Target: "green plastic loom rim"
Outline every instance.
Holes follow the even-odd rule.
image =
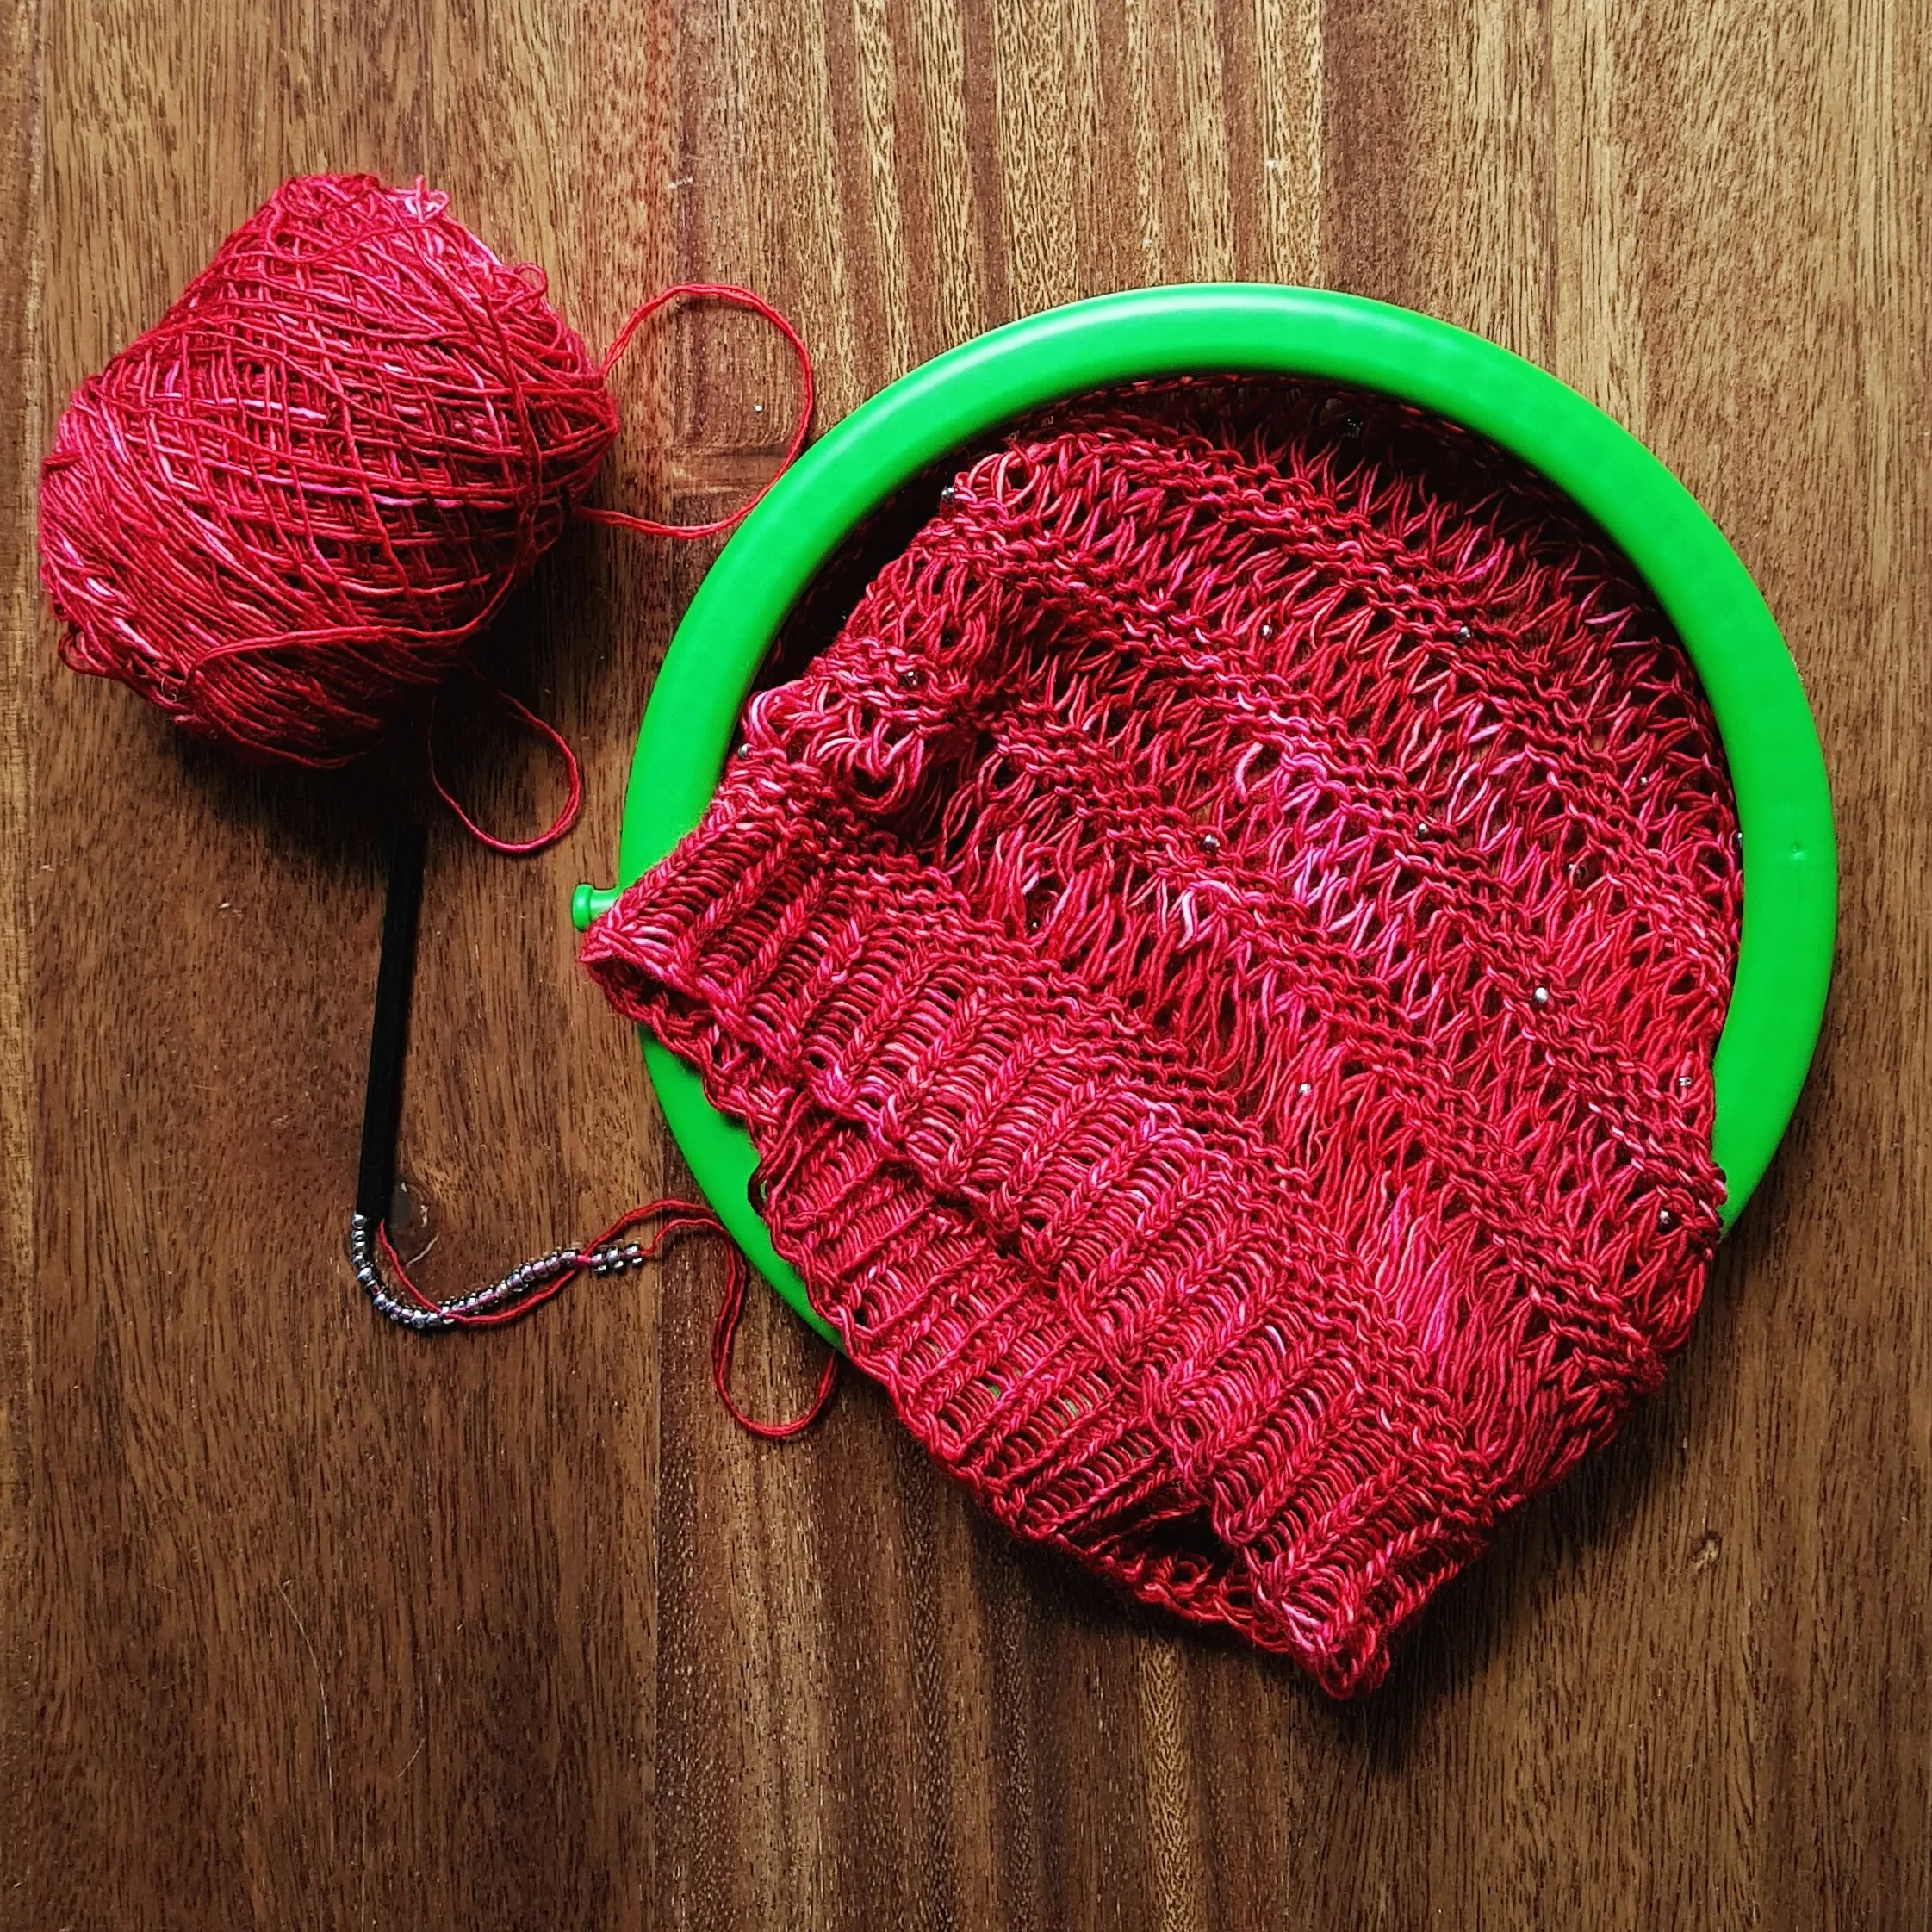
[[[1761,1178],[1795,1107],[1821,1024],[1836,936],[1836,838],[1822,748],[1795,667],[1764,600],[1731,546],[1690,494],[1638,441],[1577,392],[1510,351],[1461,329],[1401,308],[1334,292],[1256,284],[1198,284],[1135,290],[1061,307],[995,330],[920,366],[829,431],[776,484],[725,547],[694,597],[671,643],[637,736],[621,834],[618,874],[628,886],[697,825],[716,787],[747,695],[786,613],[842,542],[903,485],[954,450],[1028,412],[1093,388],[1159,376],[1216,372],[1296,375],[1383,391],[1459,422],[1513,451],[1578,501],[1624,550],[1675,624],[1707,692],[1725,746],[1743,836],[1743,917],[1734,991],[1715,1059],[1714,1153],[1728,1189],[1721,1215],[1727,1230]],[[747,1133],[711,1108],[692,1069],[648,1040],[645,1056],[668,1121],[700,1187],[753,1262],[802,1317],[830,1336],[747,1197],[755,1157]],[[579,923],[606,895],[578,893]]]

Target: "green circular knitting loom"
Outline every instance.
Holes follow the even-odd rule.
[[[1527,463],[1589,512],[1644,578],[1678,631],[1708,695],[1729,762],[1743,842],[1743,913],[1732,997],[1715,1058],[1714,1156],[1727,1184],[1721,1220],[1728,1230],[1761,1177],[1793,1110],[1819,1033],[1835,940],[1836,881],[1834,826],[1822,750],[1798,676],[1763,599],[1721,531],[1681,484],[1635,438],[1576,391],[1495,344],[1409,310],[1333,292],[1252,284],[1172,286],[1102,297],[1049,311],[990,332],[915,370],[848,416],[809,450],[748,517],[705,578],[674,638],[642,723],[630,780],[618,854],[619,889],[635,881],[698,824],[720,777],[743,704],[788,612],[845,539],[904,486],[947,455],[1027,413],[1108,385],[1183,374],[1260,374],[1317,378],[1388,393],[1480,432]],[[667,1120],[701,1188],[744,1252],[804,1320],[831,1339],[748,1198],[756,1157],[747,1133],[711,1108],[693,1071],[648,1039],[645,1057]],[[581,929],[618,895],[579,886],[573,911]]]

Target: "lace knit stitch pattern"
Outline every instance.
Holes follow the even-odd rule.
[[[1711,1059],[1728,1000],[1741,916],[1735,820],[1718,738],[1695,679],[1649,596],[1574,507],[1490,445],[1386,399],[1220,380],[1116,392],[1031,421],[965,470],[802,678],[760,695],[705,823],[592,929],[582,956],[615,1005],[699,1068],[714,1103],[749,1125],[773,1236],[848,1349],[928,1451],[1017,1535],[1061,1549],[1142,1598],[1292,1654],[1339,1695],[1379,1682],[1397,1632],[1516,1502],[1557,1481],[1656,1382],[1697,1308],[1718,1234]]]

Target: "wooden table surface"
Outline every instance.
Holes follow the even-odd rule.
[[[5,1145],[0,1894],[18,1926],[1923,1926],[1932,1922],[1932,929],[1926,910],[1932,786],[1932,386],[1927,171],[1932,17],[1912,1],[1629,0],[747,0],[642,3],[0,0],[1,519],[0,1139]],[[1818,1063],[1780,1161],[1732,1239],[1663,1395],[1440,1601],[1385,1691],[1337,1708],[1283,1667],[1142,1614],[1004,1540],[904,1444],[876,1393],[848,1382],[824,1426],[789,1448],[748,1440],[718,1411],[705,1369],[721,1259],[699,1248],[493,1338],[418,1340],[373,1320],[343,1262],[381,900],[381,786],[254,773],[178,739],[126,692],[61,671],[33,569],[34,469],[70,387],[156,316],[226,232],[289,173],[326,167],[429,177],[500,248],[546,264],[562,308],[599,344],[643,292],[686,276],[749,282],[798,320],[823,372],[821,426],[924,357],[1045,304],[1140,283],[1234,276],[1322,283],[1413,304],[1491,335],[1575,383],[1649,443],[1712,510],[1767,592],[1812,694],[1835,782],[1845,879],[1838,971]],[[574,967],[568,889],[610,873],[629,742],[665,642],[711,554],[580,528],[511,610],[492,658],[586,755],[587,809],[562,848],[519,866],[435,826],[402,1155],[431,1284],[448,1294],[681,1177],[631,1041]],[[763,472],[793,396],[787,362],[753,321],[710,313],[659,330],[620,373],[626,429],[605,500],[694,515]],[[761,1295],[740,1351],[745,1400],[779,1410],[809,1389],[815,1349]],[[530,747],[481,731],[467,782],[501,823],[534,823],[556,785]]]

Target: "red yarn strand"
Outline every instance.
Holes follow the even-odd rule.
[[[581,763],[572,747],[560,731],[497,684],[469,668],[478,683],[498,703],[526,726],[548,741],[563,762],[568,787],[566,800],[549,828],[529,841],[506,841],[481,828],[446,787],[436,767],[434,733],[438,699],[432,698],[425,734],[426,771],[435,792],[461,824],[481,843],[500,854],[523,856],[537,853],[557,842],[573,827],[580,813],[584,792]]]
[[[711,1344],[711,1363],[714,1388],[723,1407],[741,1429],[761,1439],[775,1442],[792,1439],[817,1423],[824,1413],[836,1390],[841,1358],[836,1352],[829,1353],[811,1406],[796,1418],[782,1423],[767,1423],[754,1418],[739,1405],[729,1387],[736,1338],[745,1305],[749,1274],[749,1265],[735,1244],[731,1246],[727,1283],[714,1326]]]
[[[643,324],[674,301],[683,300],[712,301],[749,310],[769,322],[792,346],[798,364],[801,391],[800,407],[792,437],[773,475],[750,499],[726,516],[702,525],[686,525],[664,523],[606,508],[581,504],[575,513],[580,519],[647,535],[688,539],[715,536],[734,529],[765,496],[804,448],[815,407],[815,373],[810,352],[799,332],[780,311],[752,292],[729,284],[686,283],[669,288],[640,304],[620,329],[601,362],[601,373],[606,377]]]
[[[727,1278],[711,1339],[712,1376],[719,1401],[734,1422],[747,1433],[765,1441],[792,1440],[823,1418],[836,1389],[841,1357],[829,1352],[811,1407],[798,1417],[779,1423],[764,1422],[744,1411],[732,1395],[729,1382],[735,1339],[744,1308],[749,1277],[749,1264],[715,1214],[702,1204],[666,1196],[626,1212],[576,1252],[572,1266],[512,1303],[469,1314],[436,1301],[414,1282],[396,1251],[385,1222],[376,1228],[377,1246],[394,1282],[418,1308],[460,1328],[487,1329],[515,1324],[555,1297],[589,1268],[593,1256],[634,1228],[664,1215],[638,1260],[658,1260],[669,1239],[686,1231],[717,1234],[726,1239]]]
[[[663,1198],[628,1212],[578,1252],[574,1266],[514,1301],[481,1312],[468,1313],[435,1301],[411,1278],[394,1246],[385,1222],[377,1228],[378,1246],[397,1283],[424,1312],[441,1315],[457,1328],[485,1328],[505,1326],[519,1320],[554,1298],[588,1268],[592,1253],[622,1233],[662,1213],[674,1215],[657,1232],[643,1258],[657,1259],[666,1239],[685,1228],[722,1232],[722,1225],[696,1203]]]

